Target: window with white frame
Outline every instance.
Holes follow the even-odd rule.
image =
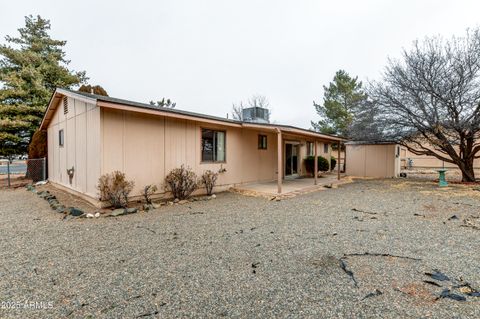
[[[202,129],[202,138],[201,142],[202,152],[202,162],[226,162],[226,135],[225,131],[220,131],[209,129]]]

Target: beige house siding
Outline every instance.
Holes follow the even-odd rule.
[[[58,102],[61,103],[54,114],[47,131],[48,137],[48,164],[49,180],[53,182],[93,197],[97,196],[95,186],[100,175],[100,160],[101,155],[100,134],[100,109],[96,105],[72,98],[68,98],[68,113],[64,115],[63,101]],[[71,185],[67,173],[67,169],[72,168],[73,166],[75,170]],[[59,131],[64,129],[64,146],[59,146]]]
[[[276,176],[276,136],[271,133],[261,133],[267,136],[267,150],[258,150],[258,131],[235,128],[201,122],[197,122],[118,110],[102,109],[102,140],[103,148],[102,174],[118,170],[124,172],[128,178],[135,180],[135,187],[132,194],[138,196],[144,186],[150,184],[160,185],[160,190],[164,190],[164,177],[173,169],[179,167],[183,164],[189,167],[199,176],[206,170],[219,171],[221,167],[227,171],[220,174],[217,182],[217,186],[224,186],[255,181],[275,180]],[[226,132],[226,161],[222,163],[201,163],[201,132],[202,128],[221,130]]]
[[[346,174],[352,176],[385,178],[396,177],[400,174],[400,157],[396,156],[397,149],[398,145],[394,144],[364,145],[346,144]]]

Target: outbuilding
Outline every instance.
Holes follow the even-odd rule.
[[[405,154],[406,148],[394,142],[386,141],[351,141],[345,143],[346,151],[346,174],[350,176],[384,178],[392,178],[397,177],[400,175],[402,154]]]

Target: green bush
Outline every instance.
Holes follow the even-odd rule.
[[[312,176],[314,173],[314,156],[309,156],[304,159],[304,161],[307,173],[311,174]],[[329,171],[329,165],[328,160],[321,156],[318,156],[317,160],[318,166],[318,170],[321,171]]]
[[[330,168],[331,167],[330,169],[332,170],[335,169],[337,161],[335,158],[335,157],[332,156],[331,159],[330,163],[331,162]]]

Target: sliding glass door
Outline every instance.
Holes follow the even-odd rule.
[[[299,144],[293,143],[288,143],[288,141],[285,145],[285,177],[297,177],[298,175],[298,166],[299,148]]]

